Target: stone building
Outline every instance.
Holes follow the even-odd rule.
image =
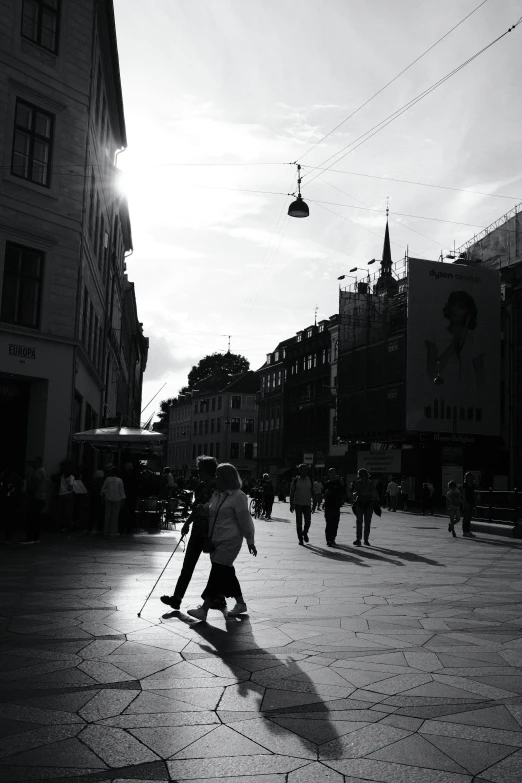
[[[198,391],[192,393],[190,403],[178,402],[171,405],[170,412],[167,452],[171,467],[176,475],[190,476],[195,473],[196,457],[203,454],[214,456],[218,462],[231,462],[236,466],[242,478],[248,479],[257,474],[256,458],[257,454],[257,419],[256,394],[258,387],[258,378],[256,372],[248,371],[220,383],[211,377],[198,383]],[[175,423],[176,411],[180,411],[179,425]],[[189,456],[185,459],[180,458],[180,454]],[[187,440],[187,423],[190,436]],[[190,420],[187,414],[190,407]]]
[[[0,412],[4,426],[0,462],[8,461],[22,474],[33,455],[41,455],[48,471],[56,469],[58,461],[69,455],[81,460],[83,453],[72,446],[72,432],[93,427],[119,415],[124,423],[139,420],[142,378],[149,347],[137,315],[133,286],[126,278],[125,256],[133,247],[127,203],[118,190],[117,156],[127,145],[120,78],[113,3],[90,0],[0,2],[0,145],[2,164],[0,173]]]

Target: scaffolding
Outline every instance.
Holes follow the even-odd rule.
[[[521,254],[522,232],[522,203],[520,203],[472,238],[455,250],[454,257],[464,259],[464,263],[483,264],[488,267],[502,268],[522,262]]]
[[[392,265],[391,275],[385,278],[379,270],[369,274],[363,279],[341,289],[339,293],[339,353],[341,354],[356,348],[382,341],[405,329],[407,316],[408,258],[406,257]]]

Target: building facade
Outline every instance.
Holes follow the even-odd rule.
[[[85,454],[72,445],[72,434],[121,415],[123,422],[139,420],[142,378],[149,346],[137,317],[133,287],[125,277],[125,254],[133,249],[127,203],[117,190],[116,154],[127,147],[113,6],[112,2],[48,2],[44,1],[1,2],[0,61],[0,147],[2,158],[0,183],[0,413],[8,426],[0,456],[23,474],[34,455],[42,455],[47,471],[56,470],[58,462],[68,456],[81,461]]]
[[[320,476],[324,474],[326,467],[326,458],[330,444],[330,413],[335,399],[331,392],[331,338],[329,328],[332,321],[323,320],[318,323],[308,327],[297,333],[296,339],[287,347],[286,354],[289,367],[285,388],[284,409],[283,414],[285,423],[283,445],[285,463],[294,469],[301,462],[307,462],[312,466],[315,475]]]
[[[284,409],[285,391],[288,373],[289,363],[287,356],[287,348],[296,340],[295,336],[280,343],[273,352],[267,354],[266,362],[257,372],[259,379],[259,390],[257,394],[258,444],[258,452],[257,461],[259,474],[268,473],[273,480],[287,470],[284,451]]]
[[[221,383],[211,378],[198,383],[199,391],[191,393],[190,402],[174,403],[170,409],[170,421],[167,450],[169,465],[177,475],[189,476],[196,474],[196,458],[203,454],[215,457],[218,462],[230,462],[235,465],[243,479],[251,479],[257,472],[256,458],[257,454],[257,420],[256,393],[258,389],[258,378],[255,372],[249,371]],[[178,410],[180,419],[175,419]],[[180,454],[187,455],[182,460]],[[189,400],[188,394],[184,399]]]

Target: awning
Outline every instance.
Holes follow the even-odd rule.
[[[161,444],[166,438],[165,434],[139,428],[117,427],[107,427],[94,429],[73,434],[72,438],[74,442],[87,443],[101,451],[126,451],[134,453],[161,454],[162,448]]]

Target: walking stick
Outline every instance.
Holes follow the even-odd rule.
[[[153,592],[168,566],[172,558],[180,544],[186,536],[182,534],[176,546],[159,576],[150,592],[147,597],[143,605],[137,615],[140,618],[143,610],[145,606]]]

